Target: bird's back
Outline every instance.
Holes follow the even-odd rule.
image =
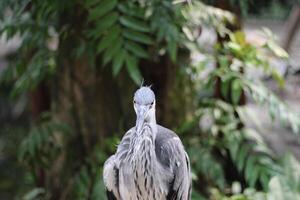
[[[170,157],[174,156],[173,155],[169,155],[163,154],[163,153],[162,149],[164,145],[165,144],[170,140],[174,138],[179,138],[176,133],[171,130],[160,125],[157,125],[157,133],[155,141],[155,150],[158,160],[164,167],[168,167],[170,165],[169,160],[170,162]]]
[[[162,126],[157,125],[157,130],[155,140],[152,145],[144,146],[145,141],[133,148],[141,148],[136,155],[129,155],[132,150],[130,145],[135,133],[135,129],[133,128],[126,133],[118,147],[118,150],[116,154],[116,161],[119,175],[118,173],[115,183],[119,183],[117,190],[121,193],[119,195],[127,198],[128,193],[135,193],[133,199],[137,199],[142,196],[142,199],[147,198],[149,192],[152,196],[154,190],[161,198],[162,194],[166,199],[177,199],[187,200],[189,197],[190,184],[189,167],[188,159],[181,142],[178,136],[172,131]],[[141,189],[143,195],[138,196],[139,189]],[[153,181],[152,178],[154,178],[154,185],[146,181]],[[138,181],[134,180],[134,178],[138,173]],[[143,189],[151,190],[150,191],[143,191]],[[179,194],[178,198],[177,198],[175,193]],[[146,147],[148,152],[144,152]],[[145,187],[146,182],[149,186]],[[126,179],[133,179],[131,180],[124,180]],[[146,157],[150,155],[152,157]],[[127,178],[123,178],[126,175]]]

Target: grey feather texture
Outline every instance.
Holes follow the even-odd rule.
[[[126,200],[189,200],[191,192],[191,182],[189,158],[178,136],[173,131],[156,124],[155,115],[155,109],[149,106],[145,115],[154,115],[144,117],[150,120],[145,120],[142,127],[141,133],[136,132],[136,127],[131,128],[123,137],[117,149],[117,152],[108,159],[104,165],[103,177],[109,199]],[[155,100],[155,95],[149,87],[142,87],[134,94],[134,100],[140,104],[147,105]]]
[[[151,103],[155,100],[155,95],[153,91],[152,91],[150,87],[146,87],[144,86],[142,87],[135,92],[134,97],[134,101],[135,101],[140,104],[146,104],[144,105]]]

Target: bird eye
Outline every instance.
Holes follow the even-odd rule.
[[[133,103],[136,104],[136,101],[134,99]]]
[[[155,102],[151,102],[151,107],[154,103]]]

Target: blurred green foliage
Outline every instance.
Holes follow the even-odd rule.
[[[228,0],[227,3],[239,10],[242,17],[246,19],[247,18],[252,17],[250,18],[260,19],[283,20],[287,18],[293,5],[297,4],[297,0],[266,0],[262,1],[258,0]],[[210,5],[216,5],[220,2],[216,0],[206,0],[202,1]]]

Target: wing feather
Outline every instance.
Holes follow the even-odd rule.
[[[108,200],[112,200],[117,199],[118,195],[119,197],[118,180],[118,169],[116,166],[116,164],[115,155],[113,155],[105,162],[103,170],[103,179],[106,190]]]
[[[113,192],[106,190],[107,199],[110,200],[117,200],[117,199]]]
[[[169,161],[164,161],[164,162],[169,164],[169,168],[173,171],[174,177],[170,185],[169,193],[167,197],[167,200],[188,200],[190,199],[191,187],[191,181],[190,168],[189,159],[179,138],[179,137],[175,136],[167,140],[161,147],[161,153],[162,159],[165,159]]]
[[[115,155],[113,155],[107,159],[104,165],[103,172],[103,178],[105,187],[108,200],[115,200],[120,199],[119,190],[119,169],[120,163],[124,158],[127,154],[130,141],[131,132],[131,128],[123,137],[118,147],[117,151]]]

